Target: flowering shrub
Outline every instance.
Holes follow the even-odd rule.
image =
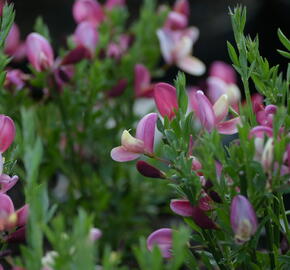
[[[129,26],[125,0],[107,0],[103,5],[95,0],[76,0],[72,7],[72,16],[76,23],[75,30],[57,50],[42,17],[38,17],[33,31],[22,41],[12,6],[1,1],[0,58],[1,113],[0,118],[0,249],[1,269],[27,270],[80,269],[290,269],[289,254],[290,233],[288,217],[289,213],[284,204],[285,195],[289,193],[290,178],[289,95],[290,66],[285,74],[260,55],[258,40],[245,36],[246,8],[238,7],[230,11],[236,45],[226,44],[233,66],[217,60],[209,66],[205,82],[200,85],[186,85],[186,74],[179,72],[173,84],[163,80],[168,68],[174,66],[190,76],[206,75],[206,65],[192,54],[193,44],[198,41],[199,29],[189,25],[189,0],[177,0],[172,8],[164,6],[158,8],[154,0],[145,0],[138,20]],[[278,36],[285,49],[278,52],[289,59],[290,40],[278,29]],[[162,58],[165,66],[159,65]]]

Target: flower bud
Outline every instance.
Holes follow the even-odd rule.
[[[93,242],[94,242],[99,239],[102,235],[102,233],[100,229],[96,228],[92,228],[90,231],[89,239]]]
[[[232,229],[233,229],[237,243],[241,243],[241,244],[249,240],[250,240],[251,236],[255,234],[256,231],[258,226],[257,219],[255,212],[250,202],[249,202],[247,198],[242,195],[238,195],[233,198],[231,206],[231,214],[230,216]]]
[[[155,245],[158,246],[161,252],[163,257],[168,259],[172,257],[171,251],[172,249],[172,244],[173,230],[168,228],[163,228],[158,230],[157,230],[150,234],[148,238],[147,239],[147,246],[148,250],[152,251]]]
[[[136,163],[136,167],[140,174],[146,177],[157,178],[163,178],[164,180],[165,176],[164,173],[155,167],[144,161],[141,160]]]
[[[274,151],[273,138],[269,138],[267,141],[267,142],[264,147],[264,151],[263,149],[261,164],[262,163],[264,169],[267,171],[271,169],[271,166],[273,162],[274,156]]]
[[[32,33],[30,34],[29,34],[26,40],[26,44],[27,56],[29,61],[34,68],[38,71],[43,71],[48,69],[51,68],[54,63],[54,56],[52,48],[48,41],[44,37],[37,33]]]
[[[0,117],[0,153],[2,153],[6,151],[12,143],[14,139],[15,135],[15,126],[13,120],[9,117],[5,115],[1,114]]]
[[[192,217],[195,223],[200,227],[204,229],[216,229],[218,228],[216,224],[212,219],[207,216],[205,212],[201,209],[199,208],[201,207],[194,206],[193,209]]]
[[[18,26],[14,23],[11,28],[9,33],[5,41],[5,43],[4,52],[10,56],[13,56],[17,50],[20,45],[20,32]]]
[[[157,108],[159,112],[162,116],[163,117],[167,116],[170,120],[175,116],[175,112],[178,108],[176,89],[172,86],[166,83],[157,83],[154,89],[154,97]]]

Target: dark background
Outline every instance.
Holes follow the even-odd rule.
[[[228,7],[233,7],[239,3],[246,5],[248,12],[248,17],[246,31],[253,36],[259,32],[261,51],[262,55],[266,56],[274,64],[281,64],[284,69],[287,63],[286,59],[276,53],[276,49],[282,47],[278,40],[276,32],[279,26],[288,37],[290,26],[290,0],[242,0],[238,1],[234,0],[189,0],[191,7],[191,13],[190,24],[197,26],[200,30],[200,38],[194,48],[194,54],[208,64],[215,60],[222,60],[229,61],[227,54],[226,44],[226,40],[233,41],[233,36],[230,21],[228,14]],[[16,21],[22,31],[23,39],[27,33],[32,31],[36,16],[41,15],[44,19],[45,23],[49,26],[53,39],[57,44],[61,44],[67,34],[74,31],[75,25],[71,11],[74,0],[15,0],[14,2],[16,9]],[[131,20],[138,17],[139,9],[143,0],[126,0],[130,13]],[[158,3],[165,3],[174,4],[174,0],[160,1]]]

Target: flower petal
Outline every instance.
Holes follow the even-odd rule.
[[[120,147],[116,147],[111,150],[111,158],[116,161],[119,162],[124,162],[134,160],[141,156],[139,155],[141,154],[130,152],[123,147],[124,146],[118,146]]]
[[[182,216],[187,217],[188,217],[192,216],[193,212],[193,208],[189,201],[190,200],[182,199],[173,199],[175,200],[171,200],[170,205],[171,210],[175,213]]]
[[[134,85],[135,95],[138,97],[142,96],[145,89],[149,87],[151,79],[150,73],[149,71],[144,65],[140,64],[136,64],[134,69],[135,73],[135,80]]]
[[[212,63],[209,72],[210,76],[219,78],[228,84],[235,84],[236,82],[236,74],[232,66],[224,62],[220,61],[216,61]]]
[[[175,114],[174,110],[178,109],[177,97],[175,88],[169,84],[165,83],[159,83],[155,85],[154,94],[154,99],[158,110],[162,116],[163,117],[167,116],[170,120],[175,116]]]
[[[187,56],[178,60],[177,65],[180,69],[188,73],[189,74],[199,76],[203,74],[204,74],[206,68],[205,67],[204,63],[197,58],[192,56]]]
[[[150,234],[148,238],[147,239],[147,247],[151,252],[155,245],[159,247],[163,257],[165,258],[169,258],[173,255],[171,254],[172,244],[172,239],[173,233],[172,229],[168,228],[164,228],[157,230]]]
[[[192,93],[192,95],[190,95],[190,99],[192,107],[196,115],[200,121],[202,126],[207,130],[210,132],[214,127],[215,125],[215,116],[212,105],[208,99],[201,90],[200,90],[195,93]]]
[[[143,141],[144,143],[144,149],[146,152],[153,153],[154,145],[154,141],[156,124],[158,116],[156,113],[150,113],[146,115],[140,120],[140,121],[137,126],[136,133],[136,138]]]
[[[237,117],[230,120],[226,121],[220,123],[216,126],[219,133],[221,134],[225,134],[230,135],[238,132],[237,127],[240,123],[241,125],[240,117]]]
[[[11,177],[9,175],[3,174],[1,175],[0,176],[0,193],[5,193],[13,187],[17,182],[19,178],[17,177],[19,176],[15,176]]]
[[[29,207],[28,203],[27,205],[26,203],[24,206],[16,211],[17,217],[17,226],[20,227],[25,225],[28,219]]]
[[[252,138],[254,136],[258,138],[264,138],[265,135],[269,137],[272,137],[273,136],[273,132],[272,128],[265,126],[257,126],[253,128],[250,132],[249,137]]]
[[[172,34],[170,30],[164,29],[158,29],[157,32],[158,40],[159,38],[161,52],[166,63],[171,64],[173,60],[172,57],[172,52],[175,45],[174,46],[174,42]]]
[[[227,95],[222,95],[215,103],[213,107],[214,112],[216,117],[216,122],[219,123],[221,121],[227,116],[229,108],[229,100]]]

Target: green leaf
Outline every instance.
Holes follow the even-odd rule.
[[[34,27],[34,31],[38,33],[44,37],[50,42],[51,41],[50,36],[49,30],[47,26],[44,22],[42,17],[40,16],[38,16],[35,23]]]
[[[230,42],[228,40],[227,43],[228,53],[230,57],[230,58],[234,65],[239,66],[239,62],[237,54],[234,48]]]
[[[290,59],[290,53],[285,51],[279,50],[280,49],[276,50],[283,56],[286,58]]]
[[[175,85],[177,93],[178,103],[179,107],[183,114],[186,114],[188,106],[188,97],[186,91],[186,82],[184,73],[180,72],[179,72],[175,81]]]
[[[290,50],[290,41],[283,33],[279,27],[278,31],[278,35],[279,39],[281,42],[289,52]]]

